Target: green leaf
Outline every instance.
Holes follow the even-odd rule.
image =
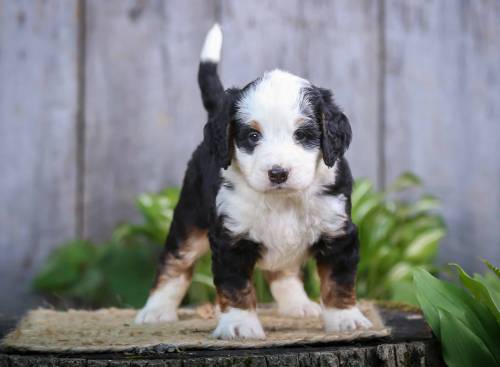
[[[458,264],[448,264],[455,268],[459,275],[460,279],[462,283],[472,294],[475,298],[486,306],[492,313],[495,317],[500,326],[500,315],[499,306],[500,304],[496,302],[494,294],[495,291],[489,289],[487,285],[478,280],[474,279],[467,274]]]
[[[478,302],[464,290],[450,283],[438,280],[427,272],[421,269],[414,270],[414,282],[417,293],[417,298],[427,320],[437,337],[444,343],[446,343],[441,334],[441,324],[439,314],[439,310],[445,310],[453,315],[453,317],[461,321],[476,335],[483,341],[490,352],[494,355],[496,360],[500,362],[500,350],[497,345],[500,345],[500,329],[495,319],[486,306]]]
[[[405,258],[410,261],[420,261],[431,258],[436,254],[440,240],[445,236],[446,230],[439,228],[428,230],[418,235],[414,240],[409,243],[405,252]]]
[[[429,195],[425,195],[420,199],[418,200],[410,206],[410,213],[415,214],[429,211],[439,209],[441,206],[440,200],[433,196]]]
[[[362,220],[368,216],[368,214],[378,206],[380,202],[380,197],[375,195],[368,198],[359,204],[357,208],[353,209],[352,216],[352,218],[353,222],[359,225],[362,221]]]
[[[442,341],[443,357],[447,365],[451,367],[490,366],[497,366],[498,362],[479,337],[463,322],[453,314],[443,309],[439,309],[438,312],[441,328],[441,337]]]
[[[500,268],[499,268],[495,266],[491,263],[485,259],[482,259],[482,262],[495,274],[499,277],[500,277]]]
[[[351,199],[353,207],[357,206],[363,199],[365,197],[370,193],[373,187],[373,185],[369,180],[365,179],[360,179],[355,182],[353,189],[352,196],[351,194]]]
[[[92,244],[86,241],[75,240],[67,243],[54,251],[49,257],[46,263],[40,272],[36,277],[34,281],[34,285],[35,289],[51,293],[60,291],[80,281],[81,274],[84,272],[86,267],[90,266],[95,259],[96,249]]]
[[[422,183],[420,179],[416,175],[409,172],[406,172],[402,174],[393,182],[388,191],[401,191],[405,190],[409,188],[418,187],[422,186]]]
[[[473,277],[474,279],[479,281],[483,283],[490,289],[493,291],[493,295],[496,297],[500,295],[500,280],[495,274],[491,272],[488,272],[483,275],[482,275],[475,273]],[[500,303],[500,302],[496,301],[495,302],[496,304]]]
[[[390,299],[393,301],[408,303],[414,305],[418,305],[418,301],[416,295],[414,284],[410,281],[401,281],[395,282],[390,284],[391,290],[391,295]]]
[[[145,246],[139,243],[131,244],[109,244],[107,253],[103,258],[100,264],[105,280],[114,296],[115,304],[119,306],[134,307],[139,307],[143,305],[146,299],[153,281],[156,267],[156,259],[152,258],[150,250]]]

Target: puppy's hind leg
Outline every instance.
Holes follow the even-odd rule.
[[[177,309],[185,294],[190,284],[195,261],[205,253],[209,248],[207,235],[207,231],[194,227],[186,228],[175,216],[171,226],[165,247],[161,256],[156,278],[154,285],[146,304],[138,313],[135,320],[139,324],[146,323],[167,322],[177,320]]]
[[[303,283],[299,275],[300,270],[298,268],[290,271],[266,271],[265,276],[269,283],[271,292],[278,305],[278,309],[281,314],[294,317],[319,317],[321,313],[321,308],[319,304],[309,299],[304,289]]]

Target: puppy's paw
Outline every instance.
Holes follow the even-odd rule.
[[[325,331],[328,332],[349,331],[357,329],[366,329],[372,327],[372,323],[366,318],[356,306],[346,309],[327,308],[323,310],[323,316],[325,328]]]
[[[164,307],[149,307],[147,305],[137,313],[135,320],[135,324],[149,324],[154,323],[171,322],[179,320],[177,316],[176,310],[170,310]]]
[[[221,313],[218,324],[213,334],[214,337],[221,339],[265,339],[265,334],[260,322],[255,311],[249,311],[235,308],[231,308],[228,312]]]
[[[279,305],[279,313],[286,316],[297,317],[319,317],[321,313],[321,307],[319,304],[308,299],[306,299],[301,301],[288,304]]]

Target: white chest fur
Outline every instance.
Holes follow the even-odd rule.
[[[243,183],[231,189],[222,186],[217,197],[217,203],[218,213],[226,215],[225,226],[234,236],[243,235],[256,242],[263,244],[265,251],[261,260],[258,264],[261,268],[269,270],[281,270],[299,265],[305,260],[308,250],[319,238],[323,233],[333,237],[341,234],[345,222],[348,218],[345,211],[346,198],[342,195],[338,196],[323,195],[319,194],[322,187],[318,185],[312,187],[304,192],[287,195],[278,193],[274,194],[256,192]]]

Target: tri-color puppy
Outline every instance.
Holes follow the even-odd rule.
[[[146,304],[136,317],[138,324],[177,320],[176,311],[189,285],[195,261],[211,247],[215,285],[217,289],[218,323],[213,335],[221,339],[241,338],[264,338],[265,334],[256,313],[256,296],[251,279],[255,265],[264,270],[281,313],[296,317],[322,315],[327,332],[367,328],[371,325],[356,306],[355,285],[359,246],[356,226],[350,221],[352,178],[348,163],[343,156],[351,141],[351,129],[348,119],[335,103],[329,90],[317,87],[306,80],[281,70],[269,71],[243,88],[223,89],[216,70],[220,57],[222,33],[216,24],[208,34],[202,51],[198,77],[204,105],[208,113],[208,121],[204,128],[204,139],[195,151],[188,165],[180,197],[160,262],[154,287]],[[321,306],[307,298],[299,273],[308,256],[316,258],[321,284]]]

